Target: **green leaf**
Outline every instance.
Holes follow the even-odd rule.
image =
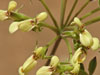
[[[88,75],[84,70],[80,70],[78,75]]]
[[[85,69],[84,68],[84,64],[81,63],[80,65],[80,69],[84,71]]]
[[[93,75],[94,72],[96,68],[97,62],[96,57],[95,57],[90,61],[88,71],[89,71],[89,75]]]

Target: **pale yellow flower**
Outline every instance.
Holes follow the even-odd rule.
[[[81,44],[85,46],[85,47],[89,47],[93,44],[93,40],[91,34],[86,30],[83,31],[85,32],[80,33],[80,40]]]

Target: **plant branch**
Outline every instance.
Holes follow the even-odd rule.
[[[94,18],[84,23],[85,26],[86,24],[86,26],[94,23],[100,21],[100,16],[95,18]]]
[[[89,4],[90,0],[87,0],[86,2],[79,10],[70,21],[68,24],[69,26],[70,24],[76,16],[78,16],[87,5]]]
[[[61,0],[61,14],[60,18],[61,24],[59,25],[63,26],[64,17],[66,8],[67,0]]]
[[[51,53],[50,54],[51,56],[55,54],[58,47],[60,43],[61,39],[62,38],[58,38],[58,40],[56,41]],[[46,65],[49,65],[50,60],[49,59],[46,63]]]
[[[77,4],[78,0],[75,0],[75,1],[69,14],[68,17],[65,22],[64,26],[67,24],[75,8]]]
[[[57,35],[58,33],[58,32],[57,28],[44,22],[40,22],[38,25],[48,28],[55,32]]]
[[[100,11],[100,7],[97,8],[86,14],[82,17],[79,19],[82,20],[95,13],[99,11]]]
[[[68,48],[68,53],[69,51],[70,60],[72,57],[72,50],[71,46],[69,42],[66,38],[63,38]]]
[[[45,8],[50,16],[55,26],[58,28],[58,25],[55,19],[50,10],[44,1],[45,0],[39,0]]]

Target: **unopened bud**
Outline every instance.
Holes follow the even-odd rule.
[[[41,67],[37,72],[36,75],[52,75],[52,71],[50,66],[45,66]]]
[[[28,20],[21,21],[19,27],[19,29],[25,32],[27,32],[31,30],[35,27],[33,23],[32,22],[33,20],[32,19],[28,19]]]
[[[93,45],[91,46],[92,50],[97,50],[99,48],[100,42],[99,44],[99,39],[97,38],[93,38]]]
[[[22,69],[23,67],[23,72],[26,73],[30,71],[31,70],[36,66],[37,62],[38,61],[34,60],[33,55],[29,57],[25,62],[25,64],[24,62]]]
[[[13,22],[9,27],[9,32],[12,33],[16,32],[18,29],[19,22]]]
[[[7,13],[8,12],[4,10],[0,10],[0,20],[3,21],[7,19],[8,19]]]
[[[50,66],[54,67],[58,67],[57,66],[59,62],[59,58],[57,56],[53,56],[51,59]]]
[[[86,30],[83,31],[85,32],[80,33],[80,40],[81,44],[85,46],[85,47],[89,47],[93,44],[93,40],[91,34]]]
[[[81,22],[79,18],[75,17],[74,19],[74,23],[78,25],[80,27],[82,27],[83,23]]]
[[[43,12],[39,14],[36,18],[39,22],[44,21],[47,17],[48,16],[46,12]]]
[[[15,1],[10,1],[8,7],[8,11],[12,11],[16,8],[17,4]]]
[[[36,56],[40,57],[41,56],[43,51],[43,47],[38,47],[40,48],[37,48],[34,52]]]

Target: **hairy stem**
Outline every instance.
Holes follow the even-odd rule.
[[[61,13],[60,18],[61,24],[59,25],[63,26],[64,18],[66,8],[67,0],[61,0]]]
[[[69,26],[70,24],[76,16],[78,16],[87,5],[89,4],[90,0],[87,0],[86,2],[79,10],[70,21],[68,24]]]
[[[75,0],[75,1],[69,14],[68,17],[65,22],[64,26],[67,24],[75,8],[77,4],[78,0]]]
[[[47,11],[51,18],[55,26],[58,28],[58,25],[55,19],[50,10],[44,1],[45,0],[39,0],[43,5]]]
[[[51,53],[50,54],[51,56],[54,55],[60,43],[61,39],[62,38],[58,38],[58,40],[56,41]],[[50,61],[51,60],[48,60],[45,65],[49,65]]]
[[[97,8],[86,14],[84,16],[79,19],[82,20],[88,17],[89,16],[90,16],[95,13],[99,11],[100,11],[100,7]]]
[[[84,23],[85,26],[86,24],[86,26],[94,23],[100,21],[100,16],[95,18],[94,18]]]

